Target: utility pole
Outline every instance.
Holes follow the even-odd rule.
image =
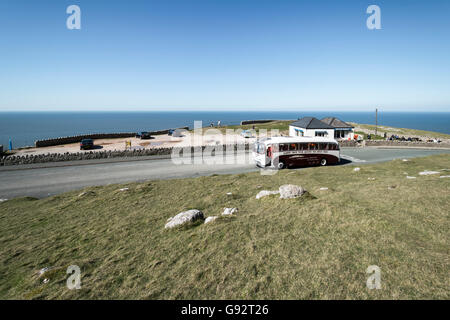
[[[378,120],[377,122],[378,118],[378,110],[376,107],[376,112],[375,119],[376,117],[375,122],[375,137],[377,134],[377,130]]]

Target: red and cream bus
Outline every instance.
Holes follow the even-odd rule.
[[[253,152],[253,157],[257,166],[262,167],[270,166],[280,169],[288,167],[318,165],[324,166],[328,164],[335,164],[340,162],[340,150],[338,142],[332,138],[318,137],[274,137],[270,138],[265,138],[258,140],[255,144]]]

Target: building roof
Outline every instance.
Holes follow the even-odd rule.
[[[302,128],[309,129],[334,129],[334,127],[314,117],[305,117],[291,123],[290,125]]]
[[[335,117],[329,117],[321,119],[321,121],[335,128],[354,128],[353,126]]]

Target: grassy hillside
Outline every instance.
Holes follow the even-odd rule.
[[[236,130],[240,129],[244,130],[248,130],[254,128],[258,132],[260,131],[258,130],[266,129],[270,134],[270,130],[275,130],[275,129],[279,130],[280,133],[284,134],[288,134],[289,130],[289,124],[293,122],[295,120],[275,120],[277,121],[273,121],[265,123],[253,124],[245,125],[241,125],[223,126],[219,128],[215,127],[213,128],[218,129],[223,133],[225,133],[227,129],[231,129]],[[209,128],[204,128],[207,129]]]
[[[389,135],[394,134],[401,136],[403,135],[410,136],[417,136],[444,139],[450,139],[450,135],[448,134],[436,132],[420,130],[403,128],[397,128],[386,126],[382,126],[378,125],[378,134],[382,135],[385,132],[389,133]],[[356,129],[360,128],[369,130],[374,131],[376,126],[375,125],[361,124],[352,123],[356,128]]]
[[[352,166],[319,167],[296,170],[284,170],[273,176],[265,176],[255,173],[148,182],[85,188],[82,197],[79,190],[44,199],[21,198],[0,203],[0,298],[5,299],[132,299],[387,299],[450,298],[449,283],[450,250],[449,227],[450,178],[441,178],[437,175],[419,176],[421,170],[441,170],[442,175],[450,175],[450,155],[440,155],[406,161],[397,160],[381,164],[361,166],[360,172],[354,172]],[[240,212],[236,216],[220,218],[211,224],[199,224],[174,230],[164,230],[167,218],[190,208],[202,209],[206,216],[220,215],[224,207],[238,207]],[[262,189],[273,190],[286,183],[302,185],[310,192],[304,199],[281,200],[275,195],[256,200],[255,195]],[[81,290],[66,289],[66,267],[77,264],[81,269]],[[366,270],[370,264],[381,267],[381,290],[368,290]],[[40,278],[36,271],[45,267],[54,267]],[[320,187],[329,187],[328,191],[319,191]],[[406,174],[418,179],[406,179]],[[129,191],[118,191],[127,186]]]

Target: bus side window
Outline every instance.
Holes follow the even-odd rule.
[[[289,145],[289,149],[290,151],[294,151],[297,150],[297,144],[293,143]]]

